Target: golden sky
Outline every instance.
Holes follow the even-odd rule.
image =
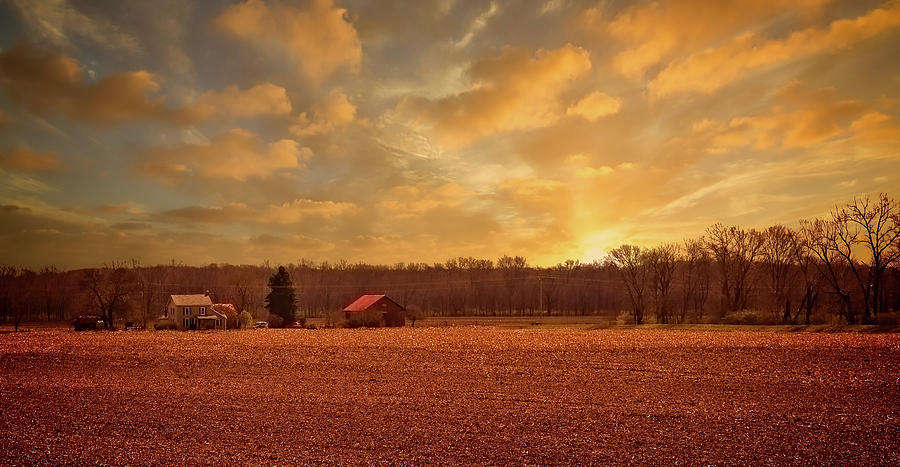
[[[392,263],[441,261],[459,255],[492,258],[505,254],[526,256],[532,264],[551,265],[569,258],[592,261],[620,243],[650,244],[696,236],[714,222],[759,227],[820,215],[858,194],[900,189],[900,1],[754,0],[654,1],[480,1],[334,0],[280,1],[6,0],[0,6],[0,262],[16,265],[78,267],[134,257],[147,264],[177,260],[188,264],[293,262],[300,258]]]

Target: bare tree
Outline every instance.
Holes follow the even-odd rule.
[[[791,282],[795,273],[794,262],[797,257],[796,249],[798,245],[795,232],[781,224],[770,227],[763,232],[763,242],[761,258],[770,294],[770,310],[774,318],[778,319],[780,315],[782,321],[787,322],[791,321],[792,311],[790,289]]]
[[[665,324],[670,322],[669,294],[680,252],[679,244],[667,243],[648,250],[645,254],[647,264],[651,277],[651,290],[657,322]]]
[[[165,305],[161,288],[167,276],[167,269],[159,267],[141,267],[139,261],[132,259],[132,276],[135,280],[135,292],[138,299],[139,317],[144,328],[148,327],[148,321],[159,315]]]
[[[131,271],[125,267],[124,263],[113,262],[99,269],[91,269],[86,271],[82,283],[90,294],[98,311],[101,315],[108,328],[113,328],[116,315],[124,308],[126,300],[133,287]]]
[[[886,268],[900,256],[900,249],[896,246],[900,238],[900,206],[883,192],[874,202],[867,196],[857,198],[836,213],[835,217],[841,224],[840,238],[844,244],[840,252],[850,264],[852,273],[856,279],[864,298],[863,321],[868,323],[884,309],[884,296],[883,287]],[[870,263],[865,266],[856,264],[852,257],[854,244],[863,245],[868,253]]]
[[[22,323],[38,316],[39,301],[36,295],[39,295],[40,286],[37,280],[38,275],[33,271],[26,269],[17,270],[13,268],[13,273],[11,285],[14,292],[11,297],[9,312],[14,326],[14,331],[18,332],[19,328]]]
[[[504,287],[507,310],[508,314],[512,316],[514,309],[513,301],[522,281],[522,278],[527,267],[527,263],[526,258],[519,256],[512,257],[505,255],[497,260],[497,266],[500,270],[504,281]]]
[[[634,324],[643,324],[645,308],[645,293],[648,281],[648,269],[646,263],[646,255],[640,247],[626,244],[614,249],[609,252],[609,262],[618,270],[625,285],[632,307],[632,315]]]
[[[250,282],[241,277],[235,278],[233,285],[235,301],[239,312],[248,311],[251,298]]]
[[[805,312],[804,324],[811,325],[811,318],[812,310],[817,306],[820,281],[820,275],[817,270],[816,263],[817,259],[814,249],[813,242],[805,227],[794,234],[794,246],[793,250],[796,256],[796,263],[804,284],[804,293],[792,320],[795,322],[800,313]]]
[[[15,298],[15,286],[14,282],[17,275],[18,271],[14,266],[0,266],[0,320],[7,321],[12,317],[13,311],[13,302]]]
[[[847,285],[847,272],[850,268],[846,255],[841,250],[841,246],[846,243],[840,240],[842,228],[839,221],[834,219],[828,220],[816,219],[812,221],[801,221],[805,245],[819,260],[814,262],[821,276],[839,298],[841,305],[841,314],[848,324],[856,324],[856,319]]]
[[[702,320],[704,308],[709,295],[711,279],[710,268],[711,259],[707,250],[704,245],[704,239],[688,239],[684,241],[684,263],[681,276],[682,288],[682,297],[681,322],[685,321],[687,310],[690,308],[698,322]]]
[[[707,229],[706,245],[719,267],[723,312],[744,310],[747,306],[751,277],[751,271],[763,245],[763,237],[760,232],[753,229],[747,230],[735,226],[727,227],[718,223]]]

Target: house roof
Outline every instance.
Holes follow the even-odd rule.
[[[348,312],[364,311],[370,308],[383,299],[385,299],[395,304],[400,308],[404,308],[388,297],[382,294],[383,295],[362,295],[352,303],[346,307],[345,307],[343,311]]]
[[[190,295],[171,295],[170,297],[175,306],[211,306],[212,302],[209,296],[204,294],[194,294]]]

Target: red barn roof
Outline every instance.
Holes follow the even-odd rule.
[[[355,312],[364,311],[373,308],[375,305],[384,300],[391,302],[397,307],[402,310],[404,308],[385,295],[362,295],[348,306],[344,308],[344,312]]]

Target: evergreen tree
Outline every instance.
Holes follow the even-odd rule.
[[[277,272],[269,278],[268,285],[272,291],[265,297],[266,307],[269,312],[282,318],[284,325],[294,321],[294,314],[297,308],[295,298],[295,289],[289,273],[283,266],[280,266]]]

